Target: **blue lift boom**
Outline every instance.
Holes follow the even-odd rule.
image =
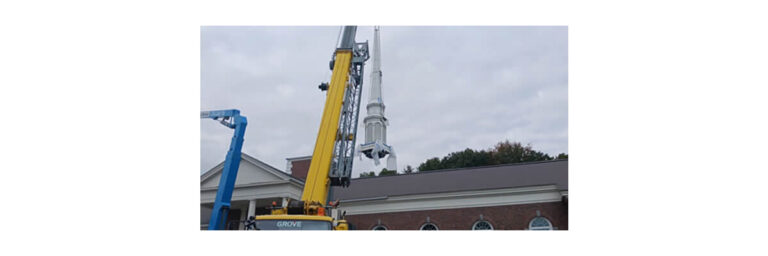
[[[245,129],[247,125],[247,117],[241,116],[239,110],[233,109],[228,110],[202,111],[201,118],[210,118],[214,120],[218,120],[224,125],[235,130],[230,145],[222,172],[208,228],[208,230],[224,230],[231,203],[231,199],[236,179],[240,161]]]

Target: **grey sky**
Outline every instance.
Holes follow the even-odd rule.
[[[568,151],[568,36],[566,27],[385,27],[381,29],[383,85],[383,98],[389,123],[387,139],[397,152],[399,172],[407,165],[416,166],[428,158],[438,157],[467,148],[486,149],[505,139],[531,144],[534,149],[553,155]],[[249,120],[245,137],[244,152],[281,170],[285,170],[285,158],[312,155],[326,93],[317,89],[317,84],[330,78],[329,63],[340,27],[201,27],[201,110],[238,108]],[[202,119],[201,124],[201,174],[224,160],[233,131],[214,121]],[[362,171],[381,170],[385,164],[374,167],[372,160],[355,158],[353,178]],[[358,28],[357,41],[368,40],[372,47],[373,27],[362,26]],[[365,73],[363,107],[367,102],[370,73]],[[360,110],[359,135],[364,135],[362,118],[365,114],[364,107]]]

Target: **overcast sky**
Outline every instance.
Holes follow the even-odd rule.
[[[407,164],[416,167],[425,160],[468,148],[486,149],[503,140],[518,141],[551,155],[568,152],[568,27],[385,27],[381,29],[382,59],[382,96],[389,121],[387,140],[397,153],[399,173]],[[286,158],[311,155],[319,127],[325,96],[317,87],[320,82],[329,80],[331,73],[328,67],[340,27],[201,27],[201,110],[238,109],[249,119],[242,151],[281,170],[285,170]],[[201,119],[201,174],[224,160],[233,131],[212,120]],[[364,132],[363,119],[370,86],[370,72],[366,72],[358,132],[362,139]],[[373,161],[355,158],[353,178],[363,171],[382,170],[386,162],[374,168]],[[368,40],[372,48],[373,27],[360,26],[357,33],[357,42]]]

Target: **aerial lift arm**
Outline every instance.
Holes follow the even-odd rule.
[[[232,110],[201,111],[201,118],[210,118],[214,120],[218,120],[224,125],[235,130],[230,145],[222,172],[208,228],[210,230],[223,230],[230,207],[232,195],[241,157],[241,151],[244,138],[244,134],[247,124],[247,118],[240,115],[239,110],[231,109]]]

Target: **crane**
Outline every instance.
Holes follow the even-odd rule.
[[[247,118],[240,115],[240,111],[236,109],[229,110],[201,111],[201,118],[209,118],[215,120],[219,120],[221,124],[235,130],[232,138],[222,171],[213,208],[208,227],[209,230],[223,230],[229,212],[232,195],[237,174],[241,157],[241,151],[243,143],[245,130],[247,125]]]
[[[321,83],[318,87],[323,91],[327,91],[326,100],[316,141],[302,196],[300,201],[290,201],[286,207],[273,207],[270,215],[255,216],[256,228],[263,230],[306,230],[310,229],[329,230],[348,230],[348,224],[344,220],[331,218],[325,209],[335,209],[339,202],[328,202],[331,186],[349,186],[355,149],[355,144],[363,79],[364,63],[369,58],[367,41],[360,43],[355,42],[357,26],[344,26],[342,36],[330,62],[332,73],[330,83]]]

